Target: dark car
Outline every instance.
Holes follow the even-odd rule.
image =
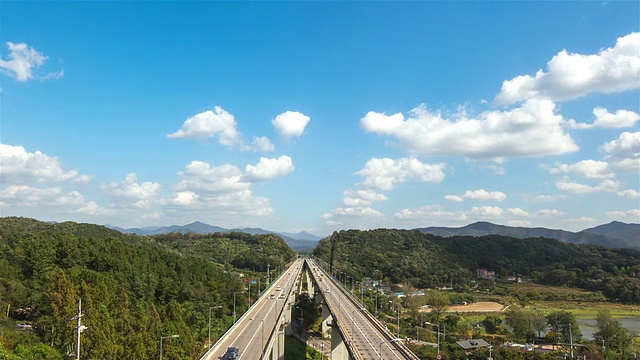
[[[234,360],[238,358],[240,352],[238,348],[234,347],[228,347],[227,351],[226,352],[220,359],[223,360]]]

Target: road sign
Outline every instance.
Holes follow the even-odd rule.
[[[437,359],[438,360],[442,360],[443,358],[444,357],[440,354],[437,354],[436,360]]]

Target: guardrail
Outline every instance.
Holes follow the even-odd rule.
[[[419,360],[419,358],[408,349],[404,343],[400,343],[392,340],[397,338],[376,318],[365,308],[363,306],[342,284],[338,282],[336,286],[346,297],[351,303],[363,309],[361,312],[375,328],[379,330],[382,335],[386,337],[390,344],[391,344],[403,355],[408,359]],[[325,269],[318,265],[314,261],[315,266],[321,270],[326,276],[329,279],[336,285],[336,282]],[[312,261],[314,260],[308,259],[305,261]]]
[[[210,356],[220,350],[219,348],[222,341],[225,337],[228,334],[238,327],[241,322],[245,317],[249,316],[250,310],[252,307],[264,300],[264,299],[269,293],[271,289],[286,272],[285,270],[276,278],[264,289],[259,297],[237,320],[207,351],[199,360],[203,360],[207,357]],[[280,318],[282,314],[282,310],[277,323],[275,325],[279,324]],[[291,292],[289,290],[289,297]],[[264,348],[263,351],[264,354]]]

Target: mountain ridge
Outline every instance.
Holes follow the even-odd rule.
[[[498,225],[485,221],[481,221],[461,227],[427,227],[413,229],[421,232],[443,237],[462,236],[483,236],[493,234],[518,238],[522,239],[527,238],[540,237],[556,239],[567,243],[597,245],[613,248],[623,248],[640,249],[640,224],[632,223],[629,224],[616,221],[583,230],[578,232],[574,232],[558,229],[550,229],[542,227],[536,227],[532,228],[524,227],[513,227],[502,225]]]
[[[105,224],[104,226],[126,234],[134,234],[144,236],[162,235],[172,233],[180,233],[184,234],[189,233],[205,234],[210,233],[221,233],[242,232],[254,235],[275,234],[283,238],[288,245],[294,250],[298,252],[304,252],[313,250],[317,244],[321,237],[306,232],[292,233],[283,233],[256,228],[237,228],[229,229],[207,224],[199,221],[195,221],[184,225],[156,226],[136,228],[123,228]]]

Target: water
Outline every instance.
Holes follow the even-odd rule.
[[[595,319],[577,319],[580,326],[580,330],[582,334],[582,338],[586,340],[590,340],[594,339],[594,333],[598,331],[596,324],[597,324]],[[623,327],[632,332],[635,332],[636,334],[640,333],[640,317],[635,317],[631,318],[624,318],[616,319],[621,325]]]

